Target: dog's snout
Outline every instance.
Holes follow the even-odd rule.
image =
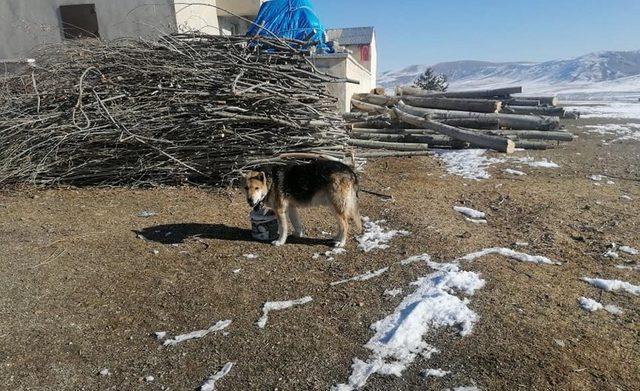
[[[255,202],[250,198],[247,198],[247,201],[250,206],[253,207],[255,206]]]

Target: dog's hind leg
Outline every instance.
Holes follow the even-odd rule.
[[[290,220],[291,220],[294,232],[293,231],[294,236],[300,237],[304,237],[304,229],[297,210],[294,206],[290,206],[288,209],[288,213]]]
[[[336,210],[338,222],[338,233],[335,238],[336,244],[335,242],[335,247],[345,247],[349,229],[349,223],[348,221],[349,217],[347,213],[343,211]]]
[[[284,207],[276,208],[275,212],[277,217],[278,223],[278,231],[279,235],[278,239],[271,243],[276,246],[280,246],[284,245],[287,239],[288,235],[288,228],[287,213],[286,215],[287,208],[283,206]]]
[[[362,219],[359,210],[358,203],[358,199],[354,188],[348,199],[347,205],[349,216],[352,220],[355,226],[355,231],[359,234],[361,234],[363,230],[362,223]]]

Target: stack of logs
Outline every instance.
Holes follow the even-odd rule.
[[[457,148],[480,147],[510,153],[516,148],[531,149],[546,149],[561,141],[572,141],[574,136],[561,128],[560,119],[578,119],[579,113],[565,111],[562,107],[558,107],[557,97],[515,97],[511,95],[522,93],[522,87],[514,87],[477,91],[441,92],[428,91],[412,87],[398,87],[396,96],[386,96],[381,88],[369,94],[355,94],[352,100],[353,111],[344,115],[351,129],[350,145],[361,148],[390,150],[395,152],[383,151],[358,153],[362,157],[394,156],[403,155],[422,155],[429,148]]]

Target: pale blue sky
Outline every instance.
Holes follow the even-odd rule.
[[[351,27],[372,25],[376,28],[379,52],[380,71],[395,69],[414,64],[426,64],[467,59],[493,61],[540,61],[569,58],[599,50],[640,50],[640,0],[391,0],[313,0],[318,16],[326,27]]]

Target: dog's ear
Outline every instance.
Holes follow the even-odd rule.
[[[262,182],[266,184],[267,180],[266,181],[266,176],[265,172],[262,172],[262,170],[259,174],[259,178]]]

